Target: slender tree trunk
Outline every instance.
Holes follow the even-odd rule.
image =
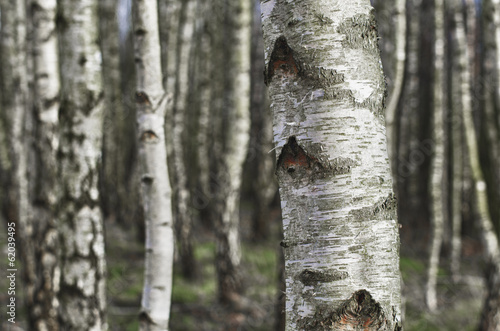
[[[452,178],[450,194],[451,208],[451,241],[450,264],[450,271],[454,282],[458,281],[460,275],[461,243],[462,219],[462,203],[464,163],[464,140],[462,115],[463,113],[463,105],[462,98],[453,98],[453,96],[460,95],[465,92],[470,94],[470,91],[463,90],[468,87],[461,84],[462,75],[462,71],[468,69],[462,67],[463,63],[460,53],[457,57],[457,66],[453,67],[451,88],[452,89],[450,116],[451,122],[450,126],[451,148],[451,166]],[[461,9],[461,5],[457,3],[450,6],[454,19],[456,32],[456,45],[466,45],[467,41],[461,39],[466,37],[463,21],[463,13]],[[452,49],[449,54],[456,55],[456,49]]]
[[[157,0],[134,0],[133,6],[134,28],[134,42],[137,82],[136,98],[139,153],[141,168],[142,200],[143,198],[146,226],[146,252],[145,281],[142,302],[142,309],[140,319],[140,330],[168,330],[172,284],[172,268],[174,248],[173,223],[171,208],[171,191],[168,175],[167,158],[164,127],[167,98],[162,82],[161,56],[158,26],[158,17]]]
[[[432,231],[432,237],[428,265],[428,271],[426,289],[426,303],[429,310],[434,311],[437,309],[437,294],[436,290],[437,280],[437,275],[439,267],[439,257],[443,240],[444,220],[444,197],[445,191],[443,183],[444,175],[444,125],[443,121],[445,104],[444,101],[444,62],[445,46],[444,12],[445,0],[436,0],[435,5],[435,58],[434,67],[435,71],[434,76],[434,110],[433,115],[434,151],[431,181],[430,185],[432,201],[432,217],[431,221]]]
[[[490,266],[487,284],[488,293],[483,310],[480,323],[479,330],[490,331],[500,330],[500,252],[498,239],[489,211],[487,193],[487,184],[484,180],[484,177],[480,162],[478,142],[478,135],[474,123],[472,110],[471,79],[468,51],[465,34],[465,24],[462,18],[457,16],[457,26],[461,25],[457,30],[457,42],[461,72],[461,82],[462,90],[461,96],[463,108],[463,120],[465,131],[465,139],[468,150],[469,159],[475,190],[476,203],[479,219],[479,223],[483,234],[484,242]]]
[[[274,118],[274,138],[277,154],[277,175],[279,183],[283,219],[285,262],[287,330],[334,330],[362,328],[369,330],[401,330],[400,301],[399,245],[395,198],[392,192],[392,181],[386,146],[384,107],[385,86],[378,49],[376,23],[369,1],[329,2],[309,0],[290,3],[270,1],[261,3],[267,68],[266,79],[268,84]]]
[[[179,260],[184,278],[193,279],[197,276],[192,244],[192,224],[193,216],[191,206],[191,196],[189,188],[188,176],[193,174],[190,170],[188,165],[190,161],[186,154],[190,139],[194,139],[187,131],[190,119],[189,114],[190,81],[189,77],[194,45],[193,38],[194,36],[196,1],[170,1],[160,22],[169,22],[166,32],[166,53],[162,55],[167,58],[164,62],[164,69],[166,80],[166,89],[172,99],[168,104],[167,115],[169,121],[167,125],[168,139],[171,143],[168,153],[170,162],[169,166],[173,190],[173,213],[179,256]]]
[[[117,13],[118,5],[116,0],[99,1],[99,33],[100,47],[102,54],[104,102],[103,158],[102,163],[102,203],[104,215],[123,224],[131,224],[125,221],[128,210],[127,206],[136,202],[130,197],[138,197],[128,189],[129,174],[134,167],[130,165],[129,150],[135,146],[134,142],[130,137],[133,130],[129,124],[131,115],[125,111],[121,88],[121,81],[119,45],[120,40]]]
[[[58,5],[59,54],[61,81],[61,102],[59,110],[59,126],[60,138],[58,152],[60,188],[61,195],[58,199],[58,209],[59,235],[61,246],[61,275],[59,296],[61,329],[70,330],[106,329],[105,306],[105,258],[102,216],[99,204],[98,180],[102,141],[103,107],[103,98],[101,64],[101,54],[97,43],[98,37],[98,2],[94,0],[59,0]]]
[[[398,104],[400,102],[403,89],[405,72],[407,28],[406,11],[406,0],[396,0],[397,23],[394,40],[395,40],[395,59],[396,65],[392,90],[389,95],[388,104],[386,110],[386,122],[388,145],[388,152],[392,167],[393,174],[393,178],[397,179],[397,165],[396,160],[397,156],[398,134],[398,128],[395,126],[400,122],[396,120]],[[393,184],[397,187],[397,182]]]
[[[251,6],[248,0],[217,0],[213,2],[212,15],[212,57],[213,64],[211,73],[213,82],[211,110],[212,139],[210,167],[210,177],[211,215],[216,237],[216,264],[219,302],[230,303],[239,300],[242,289],[240,269],[239,206],[242,171],[248,145],[250,121],[249,115],[250,69],[250,40]]]
[[[251,130],[248,154],[247,156],[244,181],[250,182],[250,188],[249,193],[253,203],[252,226],[252,238],[257,241],[267,238],[269,234],[271,220],[269,217],[269,210],[270,204],[276,194],[277,188],[276,182],[273,177],[274,163],[269,153],[272,149],[272,121],[269,106],[269,100],[266,87],[262,78],[262,74],[264,71],[264,55],[262,35],[262,26],[260,16],[260,1],[256,0],[252,0],[253,5],[251,64],[251,83],[250,104]]]

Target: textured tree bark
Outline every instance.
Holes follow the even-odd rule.
[[[173,224],[171,208],[171,190],[168,176],[167,157],[165,142],[164,121],[167,99],[162,83],[161,56],[158,26],[158,17],[157,0],[134,0],[133,5],[134,41],[137,83],[136,97],[139,155],[141,166],[141,183],[146,225],[146,256],[145,279],[140,320],[140,330],[168,330],[172,284],[172,268],[174,248]]]
[[[210,165],[210,203],[212,222],[216,236],[216,264],[219,302],[230,303],[239,300],[242,291],[241,276],[239,269],[241,252],[238,228],[239,224],[239,204],[242,170],[248,147],[250,120],[249,116],[250,68],[250,38],[251,8],[250,1],[242,0],[215,0],[211,12],[212,18],[209,23],[212,30],[211,57],[213,64],[211,69],[212,89],[212,99],[210,107],[211,134]]]
[[[160,27],[168,21],[168,27],[162,28],[166,31],[165,41],[167,45],[161,49],[166,50],[166,54],[162,54],[164,64],[164,76],[166,80],[166,90],[172,99],[167,106],[167,124],[168,139],[171,143],[168,152],[169,166],[173,190],[173,213],[179,256],[179,260],[184,278],[194,279],[198,274],[193,253],[192,240],[192,225],[193,215],[191,205],[191,193],[189,189],[188,176],[193,174],[188,165],[193,161],[186,156],[190,140],[197,139],[187,132],[189,122],[192,118],[188,116],[190,91],[190,71],[193,59],[193,50],[195,46],[193,40],[196,9],[196,1],[172,1],[163,5],[165,9],[160,20]]]
[[[61,272],[58,252],[60,248],[58,237],[57,222],[55,212],[57,204],[57,164],[56,153],[59,142],[58,127],[58,121],[60,82],[58,63],[58,44],[56,30],[56,0],[40,2],[34,1],[29,2],[31,25],[34,76],[33,93],[34,116],[32,133],[33,138],[29,176],[29,181],[32,188],[30,194],[30,223],[33,229],[30,239],[34,245],[34,255],[31,260],[36,270],[36,280],[33,285],[31,302],[29,302],[30,324],[33,330],[59,330],[58,311],[58,299],[59,281],[58,276]]]
[[[106,328],[105,271],[105,259],[102,216],[99,204],[98,180],[102,141],[103,107],[103,98],[101,64],[101,55],[98,45],[98,2],[94,0],[60,0],[57,6],[57,25],[59,40],[59,70],[61,74],[61,98],[59,112],[59,125],[60,139],[57,154],[59,165],[58,176],[60,181],[57,216],[61,249],[61,273],[59,297],[60,307],[60,328],[67,330],[98,330]]]
[[[280,189],[284,236],[286,295],[286,330],[345,330],[363,327],[368,330],[401,330],[400,303],[399,243],[395,200],[392,190],[392,182],[385,137],[384,101],[385,87],[378,49],[376,23],[370,2],[362,0],[325,2],[312,0],[289,3],[278,1],[261,1],[267,70],[266,76],[274,119],[274,139],[277,155],[277,173]]]
[[[444,12],[445,0],[436,0],[435,5],[435,38],[434,87],[433,136],[434,153],[433,158],[431,182],[429,186],[431,190],[432,204],[432,216],[431,220],[432,234],[428,264],[428,269],[426,289],[426,303],[429,310],[434,311],[437,309],[437,294],[436,290],[437,280],[437,275],[439,267],[439,257],[443,240],[444,222],[444,195],[446,191],[443,184],[444,162],[444,125],[443,121],[445,104],[444,103],[444,46],[445,38],[444,21],[445,17]]]

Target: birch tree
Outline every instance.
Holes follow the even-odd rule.
[[[34,270],[34,283],[27,285],[34,287],[28,291],[32,296],[28,302],[30,315],[30,324],[33,330],[59,330],[58,298],[60,267],[58,252],[60,248],[57,232],[58,226],[55,213],[57,204],[57,162],[56,153],[59,142],[58,127],[58,121],[60,82],[58,56],[58,45],[56,29],[56,0],[42,2],[34,1],[29,2],[31,24],[29,26],[32,37],[33,61],[33,128],[30,134],[32,138],[29,167],[30,197],[30,222],[32,229],[30,240],[33,247],[33,255],[30,261]]]
[[[163,67],[167,90],[171,99],[167,107],[167,116],[169,120],[166,124],[169,144],[168,151],[169,167],[173,190],[173,213],[179,259],[183,275],[189,279],[193,279],[197,276],[192,244],[192,234],[191,230],[193,217],[192,208],[190,208],[191,196],[189,188],[189,176],[193,174],[189,165],[190,160],[186,154],[191,140],[196,139],[187,132],[190,120],[195,120],[189,117],[190,75],[190,67],[193,62],[193,50],[195,46],[193,41],[196,9],[196,1],[170,1],[162,4],[160,27],[164,31],[161,43],[165,44],[162,48]]]
[[[168,173],[164,126],[167,97],[162,84],[161,56],[158,23],[157,0],[133,0],[133,22],[135,59],[137,80],[135,97],[137,110],[137,133],[138,137],[142,194],[146,226],[146,247],[145,278],[140,319],[141,330],[167,330],[170,312],[170,305],[172,286],[172,268],[174,248],[174,242],[171,205],[171,193]]]
[[[250,50],[251,2],[246,0],[215,0],[210,13],[211,17],[209,21],[210,28],[212,65],[210,73],[213,84],[211,88],[210,119],[211,129],[210,133],[211,147],[209,151],[210,173],[210,211],[216,237],[216,265],[219,301],[226,304],[239,301],[243,289],[240,268],[241,252],[239,234],[239,204],[242,170],[247,151],[250,122],[249,114],[250,70]]]
[[[102,216],[99,204],[98,177],[101,154],[103,117],[101,59],[101,55],[98,43],[98,2],[94,0],[59,0],[57,9],[58,13],[57,23],[59,42],[59,67],[61,86],[59,117],[59,144],[57,153],[59,165],[58,176],[60,180],[57,214],[61,254],[61,273],[59,297],[61,329],[82,330],[94,329],[95,330],[106,329],[105,307],[105,260]]]
[[[290,1],[261,1],[267,70],[266,75],[273,115],[274,140],[277,156],[277,172],[282,208],[284,239],[281,244],[285,253],[286,309],[286,330],[335,330],[363,328],[371,330],[401,330],[400,301],[399,244],[395,202],[386,145],[384,111],[385,87],[378,48],[376,23],[370,2],[365,0],[324,2],[316,0]]]
[[[444,159],[444,125],[443,121],[445,104],[444,95],[444,49],[445,36],[444,21],[445,16],[444,13],[445,0],[436,0],[435,5],[435,26],[436,32],[435,36],[434,89],[434,110],[433,115],[434,151],[431,181],[430,185],[432,201],[432,216],[431,220],[432,232],[432,237],[428,265],[428,271],[426,289],[426,304],[431,311],[437,310],[437,294],[436,289],[438,268],[444,228],[444,206],[445,208],[443,177],[444,167],[443,163]]]

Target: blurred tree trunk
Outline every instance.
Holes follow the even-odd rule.
[[[101,55],[98,45],[98,2],[94,0],[58,0],[57,28],[59,35],[59,55],[61,79],[61,97],[59,113],[59,125],[60,139],[57,154],[59,163],[60,195],[58,199],[58,209],[59,235],[61,247],[61,276],[59,296],[61,329],[72,330],[104,329],[106,324],[105,275],[105,259],[102,216],[99,204],[98,180],[99,174],[99,163],[101,158],[103,115],[103,97],[101,63]]]
[[[59,143],[58,122],[60,83],[58,56],[58,45],[55,22],[57,5],[55,0],[42,2],[34,1],[29,2],[32,38],[34,80],[33,85],[33,126],[31,134],[33,138],[29,173],[30,191],[30,223],[32,227],[31,235],[29,239],[34,247],[33,255],[30,260],[35,271],[35,277],[34,282],[28,285],[28,292],[31,296],[28,300],[28,310],[30,314],[30,325],[33,330],[59,330],[58,311],[58,276],[61,271],[58,254],[60,248],[55,210],[57,203],[57,166],[56,151]]]
[[[439,258],[443,239],[444,223],[445,192],[444,181],[444,131],[445,131],[443,119],[445,110],[444,72],[445,38],[445,0],[436,0],[435,5],[435,50],[433,90],[434,88],[433,137],[434,151],[432,169],[431,183],[430,183],[432,203],[432,216],[431,220],[432,230],[432,238],[430,248],[426,289],[426,303],[429,310],[436,311],[437,307],[437,295],[436,291],[437,279],[437,275],[439,267]]]
[[[172,280],[172,268],[174,248],[173,223],[171,207],[171,192],[168,173],[164,126],[167,98],[162,82],[161,56],[158,21],[158,13],[157,0],[134,0],[133,5],[134,43],[137,82],[136,87],[137,126],[139,145],[139,155],[141,166],[141,181],[146,227],[146,249],[145,278],[140,319],[140,330],[164,330],[168,329],[171,302]]]
[[[388,146],[388,154],[391,161],[391,167],[395,183],[397,179],[397,152],[399,125],[399,119],[400,113],[397,109],[401,99],[404,84],[405,74],[407,29],[406,10],[406,0],[395,0],[395,4],[384,6],[385,9],[382,13],[381,18],[389,20],[388,10],[395,8],[395,16],[396,24],[394,29],[391,23],[390,29],[394,31],[393,39],[393,47],[390,54],[394,53],[394,58],[390,63],[395,63],[393,70],[393,74],[388,82],[389,93],[388,102],[386,110],[386,122]],[[385,70],[388,66],[384,65]],[[388,1],[379,1],[385,3]],[[387,74],[387,70],[383,71]],[[393,184],[397,187],[397,183]],[[379,23],[382,20],[378,19]]]
[[[490,53],[491,59],[495,63],[482,64],[489,67],[490,71],[485,70],[483,78],[484,85],[489,84],[496,84],[496,88],[484,86],[485,92],[484,98],[486,102],[481,110],[478,130],[480,142],[479,150],[484,178],[487,183],[487,194],[489,206],[489,211],[495,227],[497,235],[500,235],[500,86],[500,0],[488,0],[484,2],[484,19],[486,19],[485,26],[483,30],[485,34],[484,38],[485,52],[487,57]],[[494,30],[494,35],[490,32]]]
[[[468,68],[462,68],[463,62],[459,52],[457,55],[457,46],[466,43],[466,40],[456,40],[459,38],[465,38],[465,31],[464,31],[462,6],[457,3],[451,3],[449,7],[455,26],[455,38],[456,44],[448,50],[450,56],[451,66],[451,71],[450,88],[448,92],[449,96],[450,108],[449,118],[451,122],[449,126],[450,134],[449,132],[450,141],[449,145],[451,149],[451,160],[449,161],[451,174],[450,193],[451,240],[450,263],[450,270],[453,282],[457,282],[460,275],[460,265],[462,245],[461,241],[462,221],[462,206],[464,175],[464,159],[466,156],[464,152],[464,140],[462,115],[463,113],[463,105],[462,98],[457,98],[453,96],[461,96],[466,85],[461,84],[463,70]]]
[[[120,42],[117,9],[118,3],[114,0],[99,1],[99,38],[102,55],[104,100],[104,114],[102,176],[101,184],[102,192],[101,198],[104,216],[116,220],[123,225],[132,225],[136,211],[130,206],[135,206],[138,196],[137,186],[131,185],[131,178],[135,168],[133,149],[135,149],[134,126],[135,126],[133,112],[126,111],[122,91],[122,77],[120,59]],[[125,75],[125,79],[132,78]]]
[[[166,84],[166,90],[170,98],[167,108],[167,139],[170,143],[168,149],[169,168],[173,191],[173,213],[179,257],[182,273],[187,279],[194,279],[197,275],[192,244],[192,229],[193,215],[190,207],[191,197],[188,177],[193,174],[188,164],[193,161],[188,158],[186,154],[191,139],[197,138],[187,132],[189,120],[196,120],[188,116],[189,112],[190,83],[189,76],[193,58],[193,50],[194,46],[193,39],[195,19],[196,1],[182,1],[170,1],[161,7],[161,12],[160,26],[165,35],[162,36],[162,43],[167,43],[162,49],[167,52],[163,57],[163,67]]]
[[[384,107],[385,86],[378,47],[376,24],[370,2],[361,0],[334,4],[313,0],[291,3],[261,1],[267,69],[266,75],[274,118],[274,139],[277,155],[277,175],[279,184],[283,219],[285,262],[287,330],[305,329],[319,330],[363,327],[370,330],[401,330],[398,222],[386,145]]]
[[[239,301],[242,288],[240,269],[240,261],[239,210],[242,169],[247,152],[250,122],[249,112],[250,72],[251,2],[246,0],[215,0],[212,5],[209,31],[211,35],[212,59],[211,77],[212,81],[212,98],[210,112],[211,138],[210,155],[210,203],[212,222],[216,236],[216,264],[219,302],[230,303]]]
[[[486,128],[482,127],[479,132],[474,125],[472,110],[471,106],[465,106],[463,115],[467,145],[469,152],[469,160],[475,185],[476,201],[480,224],[483,231],[485,248],[488,255],[489,265],[487,276],[487,294],[480,321],[479,330],[485,331],[500,330],[500,253],[498,239],[499,228],[497,219],[492,216],[498,217],[494,208],[489,208],[490,203],[495,203],[492,192],[498,190],[494,174],[490,173],[490,169],[494,169],[495,159],[498,155],[498,150],[489,150],[480,157],[481,145],[492,147],[498,144],[491,135],[498,134],[498,127],[497,118],[491,116],[498,107],[491,99],[490,89],[486,85],[482,91],[484,99],[483,107],[485,115],[483,121]],[[499,48],[500,42],[500,2],[496,0],[483,2],[483,30],[486,48],[485,53],[491,52],[492,42],[487,36],[493,23],[495,31],[495,41],[497,49],[496,58],[497,63],[491,68],[497,73],[494,78],[486,80],[490,85],[492,80],[498,84],[498,74],[500,66]],[[484,80],[488,77],[486,67],[489,63],[486,56],[482,68]],[[463,79],[462,84],[467,81],[469,68],[463,71]],[[461,45],[463,49],[460,53],[463,58],[467,56],[465,45]],[[497,126],[497,131],[493,130],[491,125]],[[468,67],[468,62],[462,61]],[[481,131],[487,134],[480,135]],[[465,98],[464,102],[469,101]]]
[[[273,220],[269,217],[269,208],[277,190],[277,183],[273,177],[274,163],[270,153],[272,149],[272,120],[270,112],[267,91],[263,78],[264,66],[264,54],[260,13],[260,0],[252,0],[253,6],[252,31],[251,66],[250,107],[251,124],[249,148],[245,165],[244,186],[249,186],[248,195],[252,202],[252,239],[257,241],[269,238],[270,224]]]

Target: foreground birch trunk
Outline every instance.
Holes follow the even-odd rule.
[[[168,174],[164,126],[164,120],[167,99],[162,83],[162,77],[158,23],[157,0],[135,0],[133,4],[134,42],[137,83],[136,91],[137,123],[142,193],[146,226],[146,254],[145,281],[142,300],[142,311],[140,316],[141,330],[168,330],[172,284],[172,268],[174,248],[174,242],[171,205],[171,192]]]
[[[303,0],[290,3],[272,0],[261,2],[267,70],[266,76],[274,119],[274,140],[277,156],[277,173],[280,189],[284,236],[286,298],[286,330],[350,330],[363,327],[367,330],[401,330],[398,222],[396,218],[396,203],[392,190],[392,181],[387,153],[384,120],[384,100],[385,88],[377,41],[377,33],[373,10],[368,0],[336,1]]]
[[[103,111],[102,95],[101,54],[97,43],[98,37],[97,0],[60,0],[58,4],[57,24],[59,40],[59,69],[61,80],[61,86],[59,116],[59,147],[57,153],[59,164],[60,191],[62,195],[58,199],[58,226],[61,249],[61,276],[59,298],[61,330],[97,330],[106,329],[105,310],[105,258],[102,216],[99,204],[98,180],[99,174],[99,163],[101,158]]]

